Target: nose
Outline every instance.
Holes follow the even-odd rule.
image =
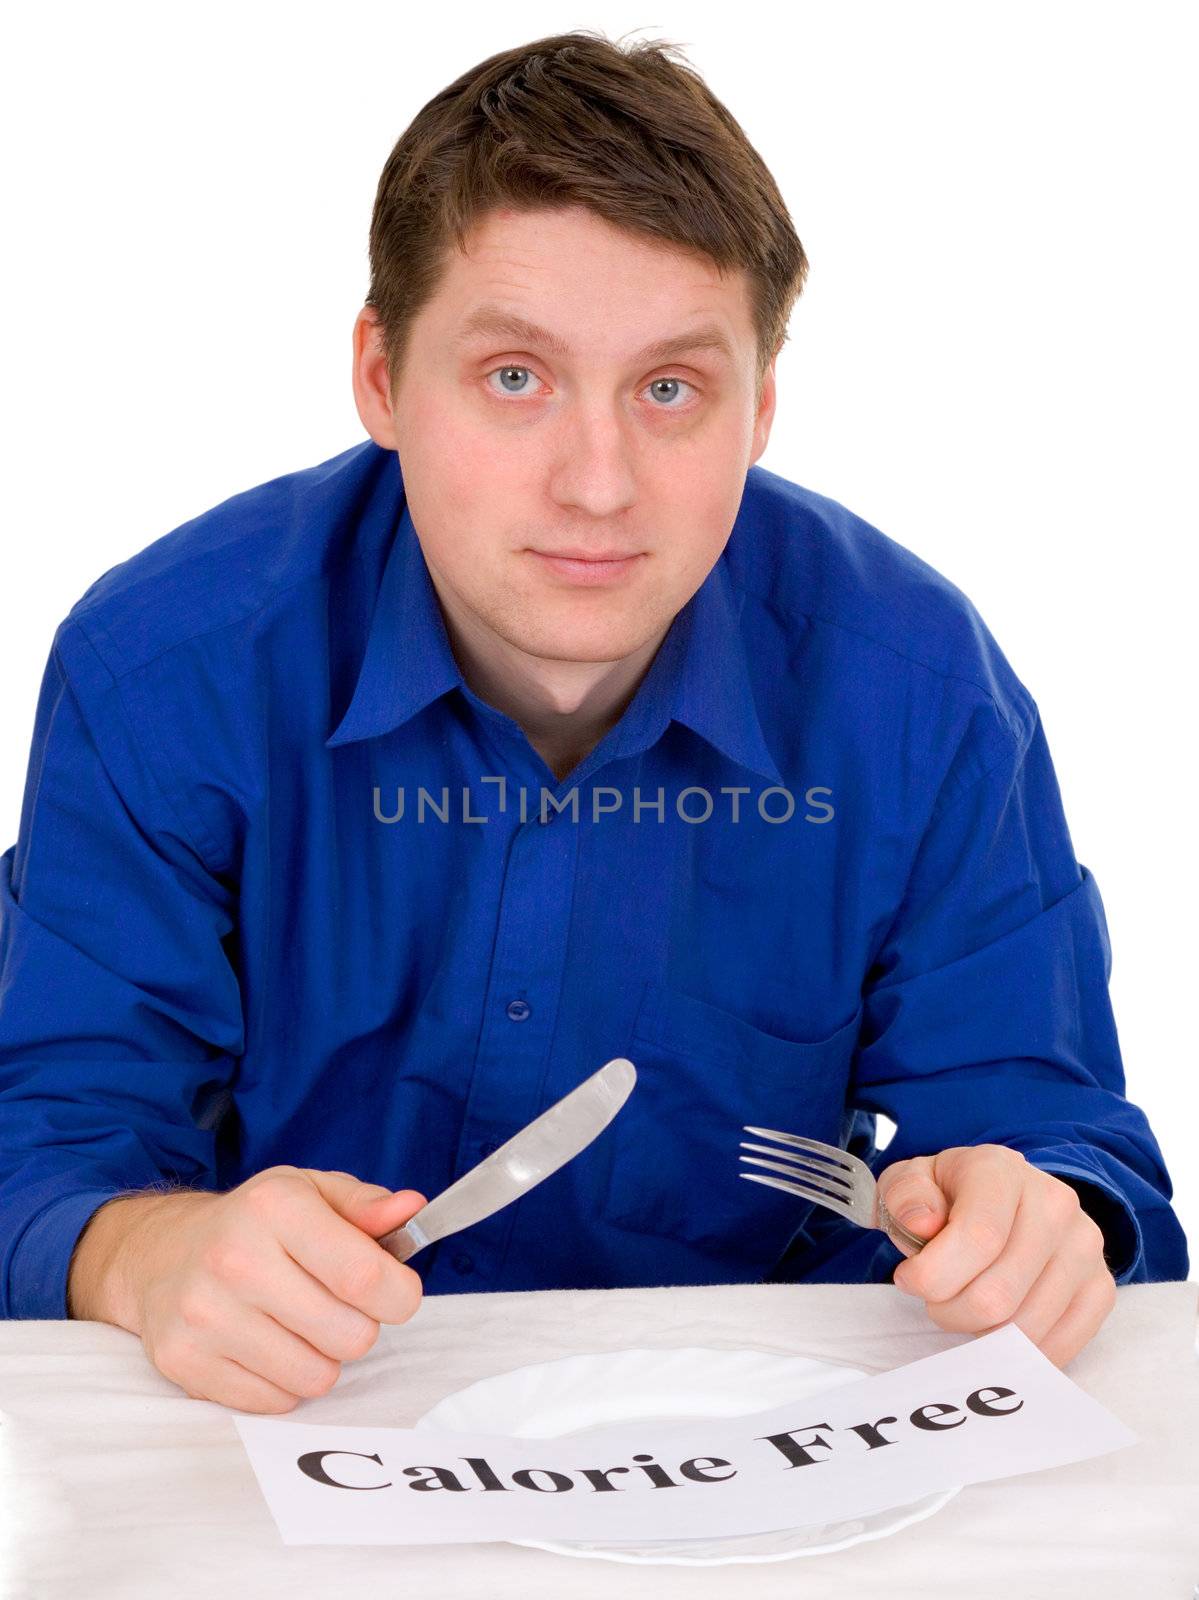
[[[549,493],[558,504],[579,509],[596,518],[610,518],[636,503],[636,449],[629,424],[613,409],[598,402],[591,406],[575,406],[564,416],[555,444],[555,455]]]

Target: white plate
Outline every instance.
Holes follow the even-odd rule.
[[[799,1356],[785,1356],[749,1349],[689,1348],[633,1349],[577,1355],[519,1368],[484,1379],[444,1398],[413,1425],[418,1431],[499,1433],[525,1438],[546,1438],[586,1432],[625,1421],[697,1420],[754,1413],[801,1397],[815,1395],[872,1375],[859,1369]],[[958,1485],[913,1502],[847,1521],[707,1539],[590,1543],[516,1539],[509,1542],[568,1555],[638,1563],[695,1565],[774,1561],[826,1553],[884,1536],[931,1515],[961,1490]]]

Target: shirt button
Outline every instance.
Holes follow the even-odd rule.
[[[513,1000],[508,1004],[506,1011],[509,1018],[514,1021],[522,1021],[527,1019],[531,1013],[531,1008],[528,1003],[522,1000]]]
[[[460,1274],[465,1275],[472,1271],[474,1266],[473,1259],[468,1253],[461,1251],[453,1256],[453,1266]]]
[[[555,816],[559,814],[556,810],[547,807],[539,813],[539,822],[544,825],[552,821]]]

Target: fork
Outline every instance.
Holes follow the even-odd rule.
[[[879,1229],[904,1241],[915,1254],[926,1242],[909,1231],[888,1213],[871,1169],[863,1160],[840,1147],[785,1132],[745,1125],[743,1131],[780,1142],[783,1147],[793,1147],[805,1153],[801,1156],[789,1154],[789,1149],[741,1141],[742,1150],[756,1151],[775,1160],[743,1155],[738,1158],[744,1164],[762,1167],[787,1176],[772,1177],[741,1171],[737,1176],[782,1190],[841,1213],[860,1226]]]

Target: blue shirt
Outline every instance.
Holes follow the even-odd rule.
[[[671,627],[625,712],[584,761],[559,782],[514,721],[470,691],[458,669],[405,499],[398,457],[371,441],[232,497],[101,575],[57,627],[39,697],[18,839],[0,862],[0,1316],[62,1319],[71,1251],[94,1209],[112,1195],[157,1185],[227,1190],[273,1164],[343,1170],[375,1183],[434,1195],[614,1055],[633,1059],[639,1080],[625,1107],[588,1149],[516,1203],[413,1258],[427,1293],[774,1280],[888,1282],[903,1254],[881,1233],[737,1175],[743,1124],[790,1130],[853,1149],[874,1167],[955,1145],[1000,1142],[1071,1183],[1103,1229],[1118,1283],[1187,1277],[1188,1255],[1158,1143],[1126,1088],[1108,992],[1109,942],[1096,881],[1075,859],[1038,710],[967,598],[925,563],[837,502],[753,466],[725,552]],[[877,1112],[899,1125],[888,1148],[875,1149]]]

